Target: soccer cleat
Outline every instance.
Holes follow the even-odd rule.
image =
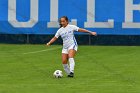
[[[67,76],[70,77],[74,77],[74,73],[73,72],[69,72],[71,73]]]

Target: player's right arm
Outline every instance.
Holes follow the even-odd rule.
[[[45,45],[49,46],[53,43],[59,38],[60,34],[60,29],[56,32],[55,36]]]
[[[57,40],[58,38],[54,36],[47,44],[47,46],[49,46]]]

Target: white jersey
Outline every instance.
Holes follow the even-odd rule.
[[[72,45],[73,45],[77,46],[77,42],[74,36],[74,31],[78,31],[79,27],[78,27],[74,25],[69,25],[69,24],[65,27],[66,28],[62,27],[56,32],[55,36],[57,39],[60,35],[63,41],[63,48],[67,49],[69,47]]]

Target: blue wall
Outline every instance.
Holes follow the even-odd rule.
[[[107,22],[109,18],[114,20],[114,27],[112,28],[106,28],[102,27],[98,28],[89,28],[84,26],[84,24],[87,20],[87,0],[58,0],[59,2],[58,7],[59,5],[58,12],[58,18],[59,18],[64,15],[68,16],[70,20],[71,19],[77,19],[77,26],[88,29],[92,31],[96,31],[98,34],[105,35],[140,35],[140,28],[124,28],[123,29],[122,24],[125,20],[125,0],[94,0],[96,1],[95,6],[96,15],[94,16],[96,22]],[[53,34],[59,29],[57,28],[49,28],[47,25],[48,22],[50,22],[50,0],[39,0],[39,4],[38,21],[33,27],[15,27],[8,22],[8,0],[0,0],[0,33],[9,34]],[[16,10],[15,15],[16,13],[16,19],[20,22],[25,22],[29,20],[30,20],[30,0],[16,0]],[[133,12],[133,18],[134,22],[140,22],[140,10]],[[134,2],[133,3],[137,5],[140,3],[140,0],[134,0]]]

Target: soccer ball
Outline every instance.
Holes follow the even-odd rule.
[[[54,77],[57,78],[62,78],[63,76],[62,71],[60,70],[56,70],[53,74]]]

